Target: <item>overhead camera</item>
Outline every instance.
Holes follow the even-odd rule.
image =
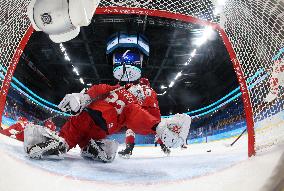
[[[31,0],[31,1],[28,7],[27,13],[33,27],[37,31],[42,31],[48,34],[50,38],[53,42],[59,43],[68,41],[74,38],[79,34],[81,26],[88,26],[90,23],[94,13],[100,1],[101,0]]]

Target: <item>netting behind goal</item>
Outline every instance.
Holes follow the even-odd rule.
[[[235,51],[241,64],[245,77],[247,77],[259,71],[263,77],[254,88],[250,89],[250,95],[253,112],[253,116],[255,124],[256,138],[256,142],[255,147],[257,151],[283,140],[284,135],[283,122],[283,113],[279,113],[284,110],[284,103],[283,92],[280,88],[277,100],[269,102],[264,101],[266,97],[271,89],[270,79],[273,71],[272,70],[275,64],[284,58],[284,52],[282,52],[284,47],[284,2],[278,1],[257,0],[251,1],[228,1],[224,9],[224,14],[222,20],[227,34],[229,37]]]
[[[97,14],[137,14],[164,17],[186,21],[200,24],[205,26],[209,25],[219,32],[222,37],[230,55],[241,87],[246,112],[247,124],[249,128],[249,155],[253,155],[255,147],[258,151],[284,139],[283,120],[283,100],[283,93],[280,87],[280,96],[273,101],[269,102],[263,101],[271,89],[270,81],[272,69],[275,63],[284,58],[284,4],[279,0],[256,0],[252,1],[236,0],[227,0],[225,5],[218,4],[218,0],[183,0],[102,0],[97,10]],[[0,113],[3,113],[3,103],[9,83],[19,56],[32,31],[30,24],[26,15],[26,7],[30,0],[3,0],[0,5],[0,35],[1,93],[0,97],[1,101]],[[254,86],[250,87],[246,82],[253,75],[260,76],[253,82]],[[254,144],[254,127],[256,131],[256,144]],[[216,13],[217,8],[221,14]]]

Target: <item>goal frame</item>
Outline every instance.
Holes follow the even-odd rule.
[[[248,88],[241,66],[241,64],[238,60],[236,54],[228,37],[224,29],[220,25],[192,16],[182,14],[178,13],[173,13],[168,11],[162,10],[153,10],[141,8],[115,7],[97,7],[95,14],[107,14],[116,15],[131,14],[152,16],[171,19],[176,19],[182,21],[200,25],[205,26],[210,26],[219,33],[229,54],[231,60],[233,64],[233,67],[237,77],[240,87],[242,95],[242,98],[245,110],[247,128],[248,136],[248,157],[255,155],[255,141],[254,122],[252,106],[251,102]],[[0,114],[1,116],[0,121],[0,125],[2,121],[2,115],[4,111],[6,100],[6,98],[14,72],[19,61],[21,55],[30,37],[35,30],[30,26],[23,37],[13,55],[12,61],[10,63],[1,88],[0,95]]]

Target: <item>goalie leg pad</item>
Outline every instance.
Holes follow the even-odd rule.
[[[66,147],[65,147],[63,142],[61,142],[54,140],[50,139],[48,141],[36,144],[31,147],[27,150],[27,153],[30,158],[37,159],[45,159],[49,158],[56,159],[63,159],[62,154],[64,154],[66,151]]]
[[[62,154],[67,152],[68,149],[68,145],[63,138],[58,136],[56,132],[52,131],[49,129],[38,125],[28,124],[25,129],[24,132],[24,150],[30,158],[36,159],[53,158],[57,158],[62,159]]]
[[[108,163],[112,162],[115,158],[118,147],[118,143],[115,141],[105,139],[99,140],[94,141],[96,140],[91,139],[89,143],[86,147],[82,148],[81,152],[81,156],[85,158],[89,158],[95,160],[106,163]]]

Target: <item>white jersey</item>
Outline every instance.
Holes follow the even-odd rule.
[[[273,79],[273,78],[278,80],[278,85],[283,87],[284,85],[284,59],[283,59],[279,61],[276,61],[273,67],[272,76],[271,78]]]
[[[274,100],[280,96],[279,93],[280,87],[284,87],[284,59],[275,61],[273,66],[271,75],[270,82],[269,92],[266,96],[264,100],[266,102],[270,102]]]

